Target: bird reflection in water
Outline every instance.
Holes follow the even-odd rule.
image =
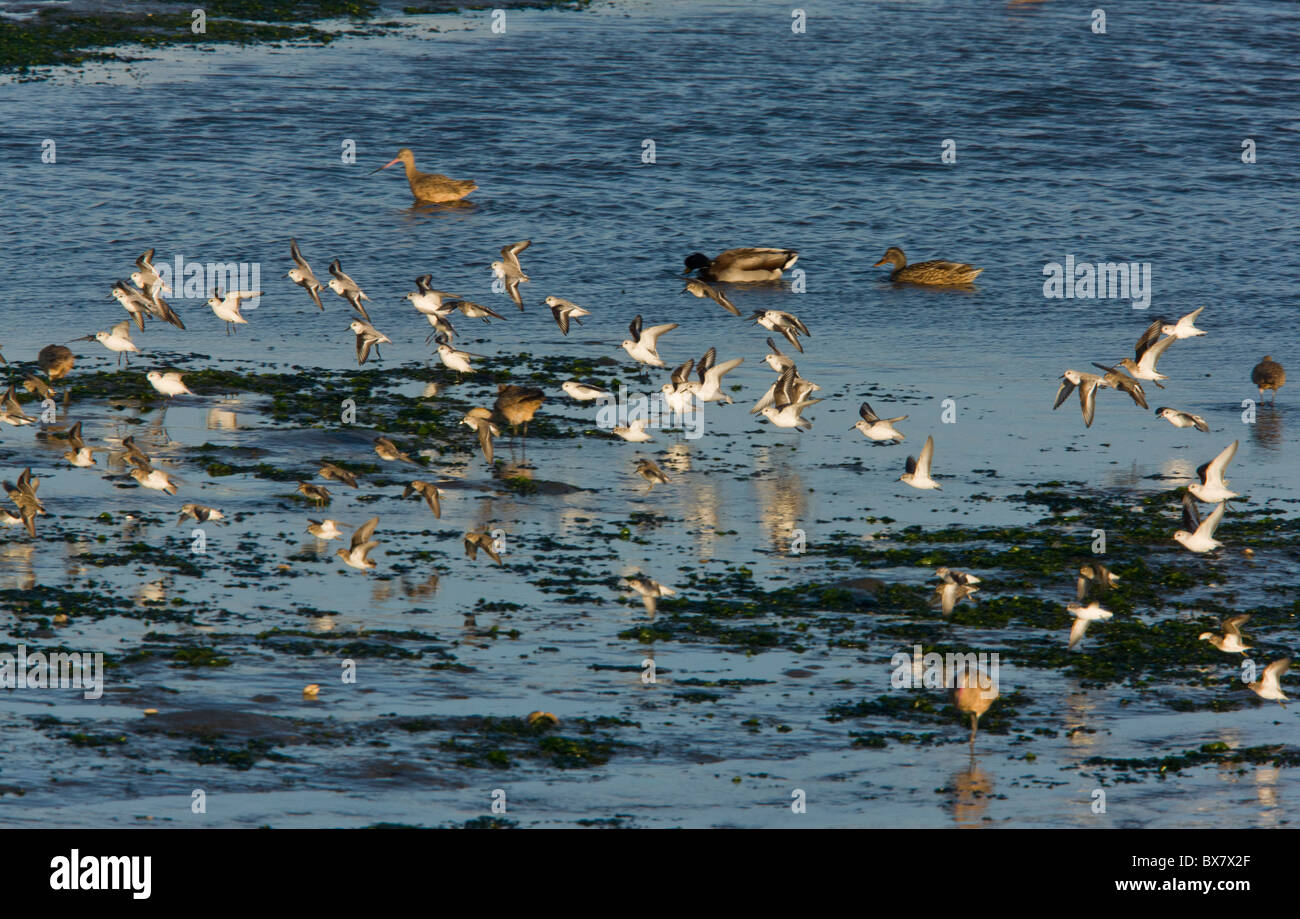
[[[975,754],[972,750],[966,767],[954,774],[948,783],[951,792],[948,807],[952,814],[954,823],[959,826],[976,826],[981,824],[985,817],[994,786],[992,778],[980,768]]]

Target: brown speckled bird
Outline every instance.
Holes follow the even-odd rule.
[[[922,285],[941,286],[953,286],[968,285],[984,270],[965,263],[958,263],[942,260],[932,260],[909,265],[903,251],[897,247],[890,247],[885,254],[873,267],[891,263],[895,266],[890,275],[890,281]]]
[[[544,400],[544,392],[539,389],[506,384],[500,384],[498,388],[498,396],[494,405],[495,412],[510,425],[513,433],[519,425],[523,425],[525,439],[527,435],[527,427]]]
[[[1276,392],[1286,383],[1286,376],[1284,368],[1269,356],[1265,356],[1261,362],[1252,369],[1251,381],[1258,386],[1261,400],[1265,391],[1269,389],[1273,390],[1272,402],[1276,400]]]

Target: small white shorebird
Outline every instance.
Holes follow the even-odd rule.
[[[415,279],[417,291],[406,294],[406,299],[411,302],[415,309],[423,315],[445,317],[456,309],[451,301],[460,300],[458,296],[432,288],[432,274],[426,274]]]
[[[124,359],[129,367],[129,360],[126,356],[130,352],[139,353],[140,349],[135,345],[130,336],[130,319],[113,326],[111,330],[97,332],[92,335],[83,337],[75,340],[96,340],[112,351],[118,354],[120,364]]]
[[[485,324],[490,324],[490,317],[504,320],[504,317],[489,307],[470,301],[461,299],[447,301],[447,305],[451,306],[460,312],[468,318],[482,318]]]
[[[765,340],[771,350],[769,354],[765,355],[764,360],[772,370],[779,374],[783,373],[788,367],[794,366],[794,360],[783,354],[774,342],[770,337]]]
[[[761,414],[776,427],[785,428],[794,428],[800,431],[812,429],[812,422],[801,417],[802,410],[823,400],[807,398],[808,389],[805,381],[799,381],[797,377],[797,369],[792,366],[782,373],[773,391],[773,403],[761,409]]]
[[[687,382],[688,389],[700,403],[718,401],[727,404],[733,404],[733,397],[721,391],[721,380],[723,376],[743,363],[743,358],[730,359],[721,363],[716,363],[716,348],[710,348],[696,365],[698,380]]]
[[[1196,319],[1206,307],[1201,307],[1182,317],[1172,324],[1163,319],[1156,320],[1148,330],[1159,323],[1159,333],[1178,339],[1185,339],[1207,334],[1202,330],[1196,328],[1194,324]]]
[[[150,248],[135,260],[138,271],[131,273],[130,277],[133,283],[144,292],[153,289],[153,295],[157,293],[172,294],[172,289],[164,283],[161,276],[153,264],[155,249]]]
[[[780,372],[783,376],[786,370],[792,370],[794,374],[793,382],[795,401],[801,401],[805,399],[813,392],[822,390],[819,385],[803,378],[799,374],[795,364],[791,362]],[[750,414],[761,414],[768,407],[774,405],[778,388],[782,386],[782,376],[776,380],[750,410]]]
[[[172,372],[164,373],[156,371],[151,371],[146,374],[147,380],[154,389],[161,394],[171,398],[177,395],[184,394],[194,395],[182,380],[183,374],[179,372]]]
[[[1274,661],[1265,668],[1262,676],[1259,681],[1247,683],[1248,687],[1262,699],[1276,701],[1285,709],[1285,702],[1289,700],[1282,690],[1280,683],[1281,677],[1288,671],[1291,659],[1289,657]]]
[[[376,563],[367,556],[379,543],[371,539],[379,522],[378,516],[372,518],[358,528],[351,537],[350,548],[346,550],[338,549],[335,554],[342,559],[345,564],[356,569],[364,571],[376,568]]]
[[[940,485],[931,477],[931,471],[934,453],[934,442],[932,436],[928,436],[918,457],[907,457],[905,473],[899,479],[915,489],[932,490],[941,489]]]
[[[481,406],[470,409],[459,423],[469,426],[477,435],[485,460],[491,465],[494,456],[493,437],[500,437],[501,431],[492,421],[492,413],[490,409]]]
[[[1138,341],[1135,347],[1135,359],[1125,358],[1117,363],[1137,379],[1155,382],[1157,386],[1163,388],[1159,381],[1167,379],[1165,375],[1160,374],[1156,369],[1157,362],[1172,343],[1177,340],[1173,335],[1160,339],[1161,329],[1152,323]]]
[[[130,471],[130,475],[143,487],[149,489],[162,491],[174,496],[178,490],[176,485],[164,471],[149,466],[143,467],[137,466]]]
[[[665,384],[661,388],[664,402],[673,413],[680,415],[687,414],[691,409],[695,398],[694,383],[691,379],[691,373],[695,363],[694,359],[689,359],[674,369],[670,377],[670,382]]]
[[[1077,387],[1078,388],[1083,419],[1086,427],[1090,427],[1094,419],[1096,391],[1100,387],[1109,385],[1104,378],[1094,374],[1067,369],[1062,375],[1060,386],[1052,410],[1058,409]]]
[[[325,288],[316,277],[310,266],[301,253],[295,239],[291,238],[291,256],[297,267],[288,271],[287,276],[296,284],[308,292],[317,307],[323,311],[323,306],[319,293]]]
[[[84,468],[96,465],[92,448],[86,445],[81,435],[82,427],[82,422],[78,421],[70,430],[66,438],[66,442],[69,447],[68,451],[63,453],[63,457],[74,467]]]
[[[1110,571],[1108,567],[1098,561],[1081,565],[1076,583],[1076,591],[1077,599],[1081,602],[1085,600],[1090,589],[1095,590],[1100,593],[1105,593],[1116,586],[1120,579]]]
[[[342,270],[340,260],[336,258],[327,266],[332,278],[328,283],[329,288],[341,297],[348,301],[352,308],[368,322],[370,318],[362,302],[370,299],[353,279]]]
[[[16,396],[15,385],[11,383],[0,403],[0,422],[17,427],[31,424],[35,422],[38,418],[26,414]]]
[[[1195,502],[1189,493],[1183,496],[1183,528],[1173,533],[1173,538],[1190,551],[1198,553],[1206,553],[1223,545],[1214,538],[1214,533],[1225,513],[1226,503],[1219,502],[1212,513],[1202,521]]]
[[[509,296],[519,309],[523,311],[523,300],[518,288],[520,283],[530,280],[523,270],[518,257],[532,242],[529,240],[523,240],[506,246],[501,249],[502,259],[491,262],[491,269],[496,277],[502,281]]]
[[[654,440],[645,430],[649,419],[639,418],[624,426],[615,426],[611,432],[628,442],[640,443]]]
[[[1198,431],[1209,433],[1208,424],[1202,416],[1168,407],[1160,407],[1155,410],[1156,415],[1168,421],[1177,428],[1195,427]]]
[[[350,329],[355,333],[356,339],[355,343],[358,366],[365,363],[373,346],[377,357],[381,357],[377,347],[381,343],[392,343],[389,338],[367,322],[359,320],[353,320],[350,324]]]
[[[308,532],[319,540],[327,541],[339,538],[343,535],[341,527],[350,526],[329,518],[319,521],[309,518]]]
[[[196,503],[188,503],[181,506],[178,526],[187,519],[192,519],[199,523],[222,520],[226,517],[219,509]]]
[[[152,314],[150,301],[142,292],[121,281],[116,281],[112,287],[111,292],[111,297],[119,302],[135,322],[141,331],[145,326],[145,317]]]
[[[597,400],[603,397],[612,398],[612,393],[594,386],[587,385],[575,380],[569,380],[560,385],[563,391],[575,400],[581,402]]]
[[[444,366],[461,374],[472,374],[476,372],[471,365],[470,359],[475,356],[468,352],[457,350],[451,346],[444,336],[440,336],[437,340],[439,345],[437,351],[439,357]]]
[[[750,316],[750,321],[756,322],[765,329],[781,333],[801,354],[804,350],[798,338],[800,334],[811,337],[811,333],[803,322],[795,315],[786,311],[774,310],[757,310]]]
[[[1234,458],[1239,442],[1235,440],[1212,460],[1197,468],[1197,474],[1200,481],[1189,486],[1188,491],[1200,500],[1209,503],[1217,503],[1239,496],[1227,488],[1227,481],[1224,477],[1227,465]]]
[[[642,317],[639,313],[634,318],[629,327],[632,337],[621,342],[621,347],[637,362],[644,365],[664,368],[665,364],[657,352],[658,339],[664,334],[678,327],[677,323],[664,324],[643,329]]]
[[[218,288],[214,288],[212,297],[207,300],[207,304],[211,307],[215,315],[226,323],[228,335],[232,334],[234,326],[238,324],[247,324],[240,311],[242,301],[262,296],[262,292],[238,291],[231,291],[222,296]]]
[[[562,334],[567,336],[569,331],[571,321],[581,325],[579,317],[590,316],[589,311],[565,299],[549,295],[544,301],[551,311],[554,319]]]
[[[942,582],[935,587],[936,598],[940,605],[943,615],[950,615],[961,600],[970,598],[979,589],[974,586],[982,580],[973,575],[940,566],[935,572]]]
[[[1251,618],[1250,614],[1242,614],[1223,621],[1222,626],[1224,634],[1220,636],[1208,631],[1200,634],[1197,639],[1211,642],[1212,646],[1225,653],[1241,653],[1244,657],[1244,653],[1252,648],[1244,643],[1241,627]]]
[[[641,595],[646,610],[651,616],[655,615],[659,598],[674,595],[675,590],[644,575],[634,575],[624,579],[631,589]]]
[[[894,418],[882,419],[873,411],[868,402],[862,402],[859,412],[862,420],[858,421],[850,430],[858,430],[867,438],[875,442],[886,442],[899,443],[905,439],[904,435],[893,427],[896,423],[907,419],[909,415],[899,416]]]
[[[1072,648],[1082,640],[1090,622],[1109,620],[1114,615],[1094,601],[1086,606],[1080,603],[1069,603],[1066,608],[1075,618],[1070,631],[1069,640],[1067,648]]]
[[[682,293],[688,292],[699,298],[709,298],[735,316],[741,316],[740,312],[725,295],[704,281],[697,278],[693,278],[686,281]]]

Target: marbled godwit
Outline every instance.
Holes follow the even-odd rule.
[[[477,189],[476,183],[471,180],[455,180],[440,174],[421,173],[415,168],[414,155],[410,149],[402,147],[394,160],[372,171],[371,175],[400,162],[404,164],[406,176],[416,203],[449,203],[461,200]]]
[[[1286,383],[1286,376],[1284,368],[1269,356],[1265,356],[1261,362],[1252,370],[1251,381],[1258,386],[1261,401],[1265,390],[1273,390],[1272,402],[1276,400],[1276,392]]]
[[[970,714],[971,726],[970,743],[973,747],[977,733],[979,719],[999,696],[999,689],[984,670],[976,670],[973,680],[969,671],[965,669],[955,675],[954,701],[959,710]],[[985,682],[988,686],[980,686]]]
[[[53,382],[63,378],[73,369],[75,362],[75,357],[72,351],[65,346],[56,344],[46,345],[38,354],[38,364],[46,373],[49,380]]]
[[[712,259],[701,253],[693,253],[685,258],[686,273],[696,272],[703,280],[737,283],[780,280],[782,272],[794,266],[799,254],[790,249],[761,248],[739,248],[727,250]]]
[[[544,392],[539,389],[506,384],[499,384],[498,395],[493,408],[511,427],[514,434],[519,425],[523,425],[525,439],[527,435],[527,426],[543,402]]]
[[[962,286],[971,284],[983,270],[966,263],[959,263],[943,260],[932,260],[909,265],[903,251],[897,247],[890,247],[882,258],[871,267],[877,267],[888,263],[895,265],[890,275],[890,281],[932,286]]]

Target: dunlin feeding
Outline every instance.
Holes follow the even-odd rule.
[[[686,273],[696,272],[702,280],[738,283],[771,281],[780,280],[783,272],[792,268],[798,258],[798,252],[788,249],[764,247],[728,249],[712,259],[701,253],[693,253],[685,258]]]

